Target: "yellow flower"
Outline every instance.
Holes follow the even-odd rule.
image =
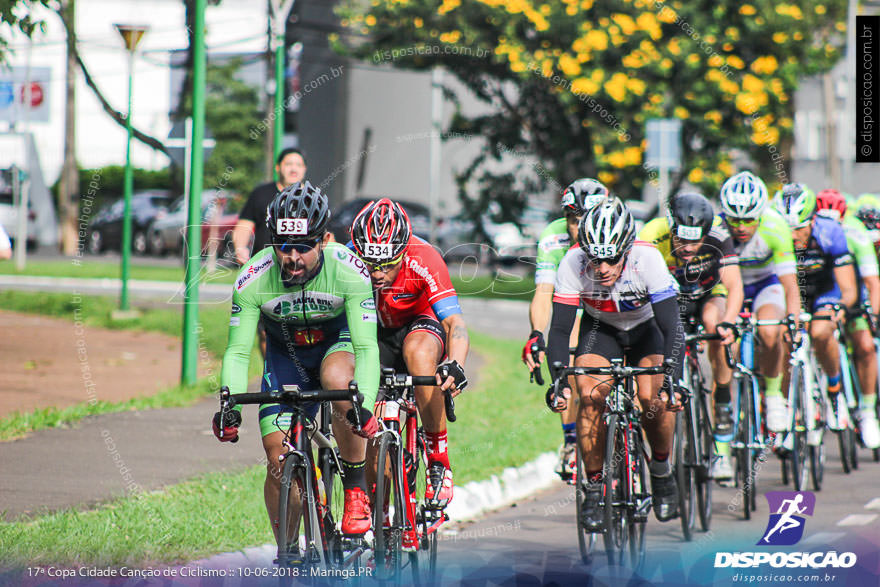
[[[636,78],[629,78],[626,84],[626,89],[632,93],[640,96],[644,94],[646,86],[645,82],[640,79]]]
[[[585,35],[585,39],[590,49],[594,49],[600,51],[607,49],[608,43],[608,37],[602,30],[591,30]]]
[[[722,45],[722,49],[726,52],[730,52],[734,50],[734,46],[731,42],[727,42]]]
[[[571,91],[576,95],[594,95],[599,91],[600,87],[598,83],[587,77],[582,77],[574,80],[571,86]]]
[[[598,175],[598,179],[605,185],[613,185],[616,179],[616,175],[612,173],[605,171],[600,171]]]
[[[636,21],[640,30],[646,31],[652,39],[657,40],[662,37],[662,30],[655,15],[651,12],[644,12],[639,15]]]
[[[605,153],[604,152],[604,146],[600,144],[594,144],[593,150],[595,155],[600,156]]]
[[[792,36],[794,40],[799,41],[804,39],[803,35],[800,31],[796,31]]]
[[[700,59],[699,55],[695,53],[690,53],[686,58],[686,63],[690,65],[694,65],[698,63],[699,63]]]
[[[743,92],[736,96],[736,106],[739,111],[747,115],[750,115],[757,111],[759,107],[756,100],[754,99],[750,93]]]
[[[821,15],[826,14],[827,10],[825,6],[820,4],[821,5],[817,5],[814,9],[815,13]]]
[[[722,114],[717,110],[712,110],[704,114],[704,119],[709,120],[717,124],[721,123],[722,118]]]
[[[718,164],[718,169],[725,177],[729,177],[733,175],[734,171],[732,164],[729,160],[725,159]]]
[[[625,149],[623,153],[626,166],[631,166],[640,165],[642,158],[642,149],[639,147],[633,146]]]
[[[590,9],[593,6],[594,0],[582,0],[581,3],[581,9],[585,11]]]
[[[750,74],[746,74],[743,78],[743,89],[748,92],[759,92],[764,90],[764,82],[760,79]]]
[[[519,73],[524,72],[527,68],[526,64],[521,61],[515,61],[511,60],[510,68],[512,72]]]
[[[788,117],[784,117],[779,119],[778,124],[782,127],[788,129],[792,128],[793,124],[793,120]]]
[[[678,38],[673,38],[668,42],[667,48],[671,54],[676,55],[680,55],[681,51],[680,42]]]
[[[708,58],[707,64],[711,67],[717,68],[722,66],[724,62],[722,58],[718,54],[714,54]]]
[[[669,7],[664,5],[663,9],[657,14],[657,17],[661,22],[669,24],[676,22],[676,12]]]
[[[697,167],[689,171],[688,177],[688,181],[694,184],[700,183],[704,178],[704,174],[701,168]]]
[[[377,20],[375,16],[371,14],[367,16],[366,15],[365,23],[369,26],[373,26],[376,24]]]
[[[750,67],[751,70],[758,74],[767,75],[773,74],[778,68],[778,61],[773,55],[760,57],[754,61]]]
[[[440,35],[440,41],[445,43],[454,44],[460,39],[461,35],[461,31],[451,31]]]
[[[735,27],[731,26],[725,29],[725,36],[729,38],[730,40],[734,41],[739,40],[740,36],[739,30]]]
[[[570,16],[572,16],[576,15],[578,11],[577,7],[573,5],[570,5],[566,7],[566,14]]]
[[[740,6],[739,13],[743,15],[753,15],[757,12],[754,6],[748,4],[744,4]]]
[[[663,97],[662,96],[658,94],[653,94],[655,95],[650,96],[649,101],[653,104],[658,104],[662,102],[663,101]]]
[[[441,15],[445,14],[457,8],[461,4],[460,0],[443,0],[443,2],[438,9],[438,13]]]
[[[744,63],[742,59],[735,55],[729,55],[726,60],[728,65],[737,69],[741,69],[744,67]]]
[[[768,114],[754,119],[752,123],[752,127],[754,131],[759,132],[757,131],[764,132],[769,126],[773,120],[773,114]]]
[[[636,24],[634,20],[628,15],[619,13],[612,15],[612,19],[621,29],[623,33],[628,36],[632,34],[636,29]]]
[[[756,145],[768,145],[777,144],[779,137],[779,132],[777,128],[773,127],[769,127],[764,130],[752,132],[751,139]]]
[[[423,24],[423,19],[419,17],[415,17],[413,21],[413,24],[415,28],[422,28],[424,23]]]
[[[775,32],[772,37],[773,41],[778,44],[784,44],[788,39],[788,34],[783,32]]]
[[[667,57],[667,58],[662,59],[662,60],[659,64],[659,65],[662,69],[667,70],[671,68],[673,64],[672,60]]]
[[[641,68],[644,64],[641,53],[641,52],[637,50],[622,58],[621,62],[624,66],[628,68],[635,69]]]
[[[802,20],[803,15],[799,7],[795,5],[784,4],[776,5],[776,12],[781,15],[785,15],[790,17],[796,20]]]
[[[567,76],[572,77],[580,73],[581,68],[577,60],[567,53],[564,53],[559,59],[559,66],[561,71]]]
[[[625,84],[628,78],[625,74],[617,72],[604,85],[605,92],[614,100],[620,102],[625,98],[626,92]]]
[[[676,118],[685,119],[689,117],[689,111],[685,108],[681,106],[676,106],[673,113]]]

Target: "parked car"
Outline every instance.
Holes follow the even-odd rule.
[[[328,229],[332,232],[336,241],[345,244],[350,240],[350,229],[356,215],[367,203],[378,198],[369,198],[363,197],[345,202],[332,212]],[[395,198],[393,200],[401,205],[409,218],[415,235],[427,240],[430,233],[430,213],[427,207],[421,204]]]
[[[18,230],[19,210],[14,201],[12,186],[12,178],[6,169],[0,175],[0,225],[2,225],[12,242],[15,242]],[[37,243],[37,231],[36,214],[33,208],[32,200],[28,202],[27,227],[27,248],[32,249],[36,247]]]
[[[201,248],[203,256],[208,253],[208,244],[212,238],[217,240],[219,258],[234,258],[232,242],[232,232],[238,220],[238,214],[227,212],[232,197],[228,192],[215,190],[206,190],[202,193],[201,230]],[[186,257],[185,245],[188,222],[188,196],[180,196],[170,206],[169,211],[165,217],[154,222],[149,233],[149,242],[150,252],[154,255],[178,254]]]
[[[536,240],[528,236],[513,222],[498,223],[488,219],[482,219],[482,230],[489,239],[484,238],[472,220],[459,215],[440,221],[436,233],[435,244],[447,260],[459,260],[471,257],[493,264],[511,265],[522,258],[534,257],[536,253]]]
[[[170,201],[169,192],[162,190],[149,190],[134,193],[131,200],[132,232],[131,248],[133,253],[142,255],[148,252],[148,234],[153,223],[166,215]],[[97,254],[106,250],[121,250],[125,202],[122,198],[101,209],[91,221],[87,233],[87,248],[90,253]]]

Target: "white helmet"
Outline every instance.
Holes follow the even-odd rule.
[[[743,171],[729,178],[723,185],[720,192],[720,198],[722,209],[727,216],[738,218],[759,218],[764,210],[768,202],[768,194],[766,186],[762,180],[748,171]]]
[[[578,239],[579,244],[589,259],[603,259],[615,264],[631,249],[636,237],[635,223],[631,213],[622,201],[616,197],[610,197],[588,210],[579,222]]]

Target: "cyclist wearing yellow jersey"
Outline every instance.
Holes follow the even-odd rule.
[[[780,320],[787,315],[800,316],[800,295],[797,281],[791,228],[777,211],[768,206],[768,193],[764,181],[745,170],[729,178],[722,186],[720,196],[724,220],[734,240],[735,249],[739,257],[746,301],[751,306],[753,315],[759,320]],[[784,432],[788,425],[786,401],[781,390],[782,367],[785,351],[783,340],[786,330],[784,326],[765,326],[757,327],[757,338],[763,348],[756,358],[765,382],[766,419],[768,428],[775,432]]]
[[[731,478],[733,474],[728,446],[733,426],[730,389],[732,372],[725,359],[722,344],[727,345],[734,343],[734,325],[743,302],[743,285],[733,241],[706,197],[697,193],[679,193],[669,200],[666,218],[656,218],[646,224],[639,235],[640,239],[654,244],[662,254],[669,270],[679,284],[679,308],[683,319],[693,316],[699,320],[707,332],[721,334],[722,341],[710,341],[708,353],[715,382],[715,430],[717,437],[718,456],[712,465],[711,476],[719,480]]]
[[[607,197],[608,189],[599,181],[589,178],[581,178],[569,185],[563,193],[561,204],[565,216],[550,223],[542,232],[538,245],[535,279],[535,292],[529,307],[531,333],[523,349],[522,358],[530,371],[543,361],[546,348],[543,333],[550,321],[554,283],[559,265],[566,253],[577,241],[578,223],[586,210]],[[575,466],[577,402],[570,402],[568,408],[560,414],[563,434],[563,443],[559,452],[560,460],[555,472],[566,482],[574,484]],[[576,318],[570,337],[570,347],[576,347],[579,322]],[[533,355],[531,349],[534,344],[538,349],[537,356]]]

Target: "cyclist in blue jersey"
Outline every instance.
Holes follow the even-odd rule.
[[[841,381],[839,349],[834,334],[838,321],[844,317],[843,310],[836,312],[831,307],[837,304],[849,309],[857,303],[858,295],[853,259],[848,247],[846,235],[840,224],[825,216],[817,215],[816,194],[804,184],[787,184],[775,196],[775,206],[792,228],[800,286],[805,308],[815,316],[832,316],[833,320],[812,321],[809,327],[809,334],[818,359],[828,379],[828,392],[834,399],[841,388]]]

